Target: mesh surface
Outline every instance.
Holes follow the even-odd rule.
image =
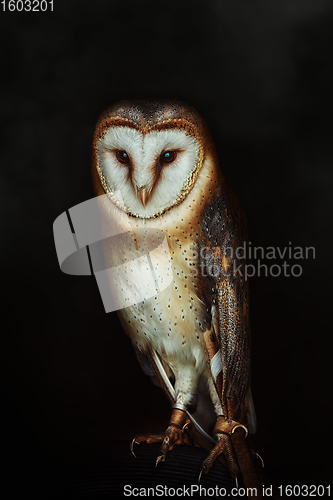
[[[66,478],[58,487],[52,498],[67,499],[87,499],[122,498],[131,497],[130,492],[140,495],[140,488],[145,488],[141,492],[150,497],[178,497],[174,489],[181,488],[179,496],[194,498],[223,498],[221,489],[226,488],[226,497],[239,498],[246,498],[243,496],[232,496],[230,490],[236,486],[229,472],[220,462],[215,462],[209,473],[201,478],[201,497],[200,491],[196,491],[201,465],[207,454],[204,450],[190,446],[177,446],[167,455],[167,459],[155,469],[155,462],[158,454],[159,444],[143,444],[135,447],[136,458],[130,453],[130,443],[121,441],[113,444],[110,452],[94,454],[86,463],[72,467],[67,471]],[[148,493],[147,488],[153,488]],[[216,494],[216,486],[219,490]],[[134,491],[134,487],[139,489]]]

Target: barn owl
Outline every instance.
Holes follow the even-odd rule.
[[[224,456],[233,478],[239,473],[239,465],[231,437],[241,432],[244,437],[255,430],[255,417],[249,382],[250,360],[250,339],[248,289],[242,270],[245,262],[237,252],[247,239],[243,212],[221,173],[213,141],[204,120],[192,107],[177,101],[146,101],[122,101],[108,108],[99,118],[94,135],[92,153],[92,173],[95,195],[108,195],[109,210],[117,220],[128,220],[133,233],[149,228],[163,231],[166,236],[171,257],[172,277],[170,285],[155,295],[118,311],[122,327],[131,340],[143,370],[163,388],[172,405],[169,427],[160,434],[135,436],[134,443],[161,442],[157,463],[165,458],[175,444],[194,442],[206,448],[209,454],[202,465],[202,472],[206,474],[217,457]],[[126,249],[123,245],[121,252],[126,255]]]

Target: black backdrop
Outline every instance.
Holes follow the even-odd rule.
[[[222,170],[246,212],[252,246],[316,247],[315,259],[287,261],[303,265],[301,277],[254,277],[251,281],[251,317],[253,336],[252,387],[258,417],[257,448],[264,458],[268,477],[279,484],[289,482],[304,484],[328,484],[331,474],[327,427],[331,417],[331,264],[332,118],[332,92],[333,6],[330,0],[166,1],[54,1],[54,12],[1,12],[1,216],[2,362],[2,423],[5,482],[13,488],[34,489],[40,481],[59,483],[62,477],[62,464],[90,455],[95,449],[110,449],[115,439],[129,439],[138,431],[163,428],[169,417],[169,405],[161,392],[142,374],[128,340],[122,333],[115,314],[105,315],[94,278],[62,275],[54,249],[52,223],[65,210],[93,196],[90,180],[90,148],[95,123],[102,109],[122,98],[162,97],[177,98],[192,104],[209,122],[218,150]]]

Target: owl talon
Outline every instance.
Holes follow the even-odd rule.
[[[200,485],[200,481],[201,481],[202,474],[203,474],[207,473],[205,472],[206,470],[206,466],[203,465],[200,472],[198,479],[198,485]]]
[[[238,477],[236,473],[234,478],[237,490],[239,489],[239,486]]]
[[[169,426],[164,432],[156,434],[148,434],[135,436],[131,443],[131,451],[135,458],[136,457],[134,450],[134,444],[139,444],[142,442],[146,442],[147,444],[161,442],[161,446],[159,450],[159,454],[156,460],[155,467],[157,467],[160,462],[165,461],[167,453],[172,450],[175,445],[184,444],[190,444],[190,440],[184,431],[188,423],[186,413],[178,409],[174,409],[171,417]]]
[[[137,457],[134,452],[134,444],[140,445],[138,444],[140,444],[137,440],[136,436],[135,436],[132,441],[130,447],[131,452],[136,459]]]
[[[220,455],[223,454],[227,462],[228,468],[232,476],[238,485],[237,478],[239,474],[239,470],[235,456],[232,448],[232,444],[229,435],[225,434],[220,434],[219,439],[216,445],[210,452],[208,456],[204,461],[202,465],[202,470],[207,469],[203,472],[206,474],[208,473],[213,464]]]
[[[260,460],[262,468],[264,468],[264,461],[262,457],[261,458],[260,454],[252,450],[252,454],[258,459]]]
[[[166,456],[164,455],[159,455],[156,460],[155,464],[155,468],[157,468],[157,466],[158,466],[160,462],[164,462],[166,458]]]

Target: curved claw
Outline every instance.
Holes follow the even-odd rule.
[[[253,453],[257,459],[258,458],[260,460],[262,468],[264,468],[264,461],[262,457],[257,452],[253,451]]]
[[[134,452],[134,444],[140,445],[139,444],[141,443],[137,442],[136,437],[137,436],[135,436],[132,441],[130,447],[131,452],[136,459],[137,457]]]
[[[202,475],[207,468],[204,466],[202,466],[198,479],[198,485],[200,485],[200,483]]]
[[[234,479],[236,484],[236,488],[239,489],[239,484],[237,475],[235,473],[235,475]]]
[[[166,457],[165,456],[164,454],[160,455],[159,455],[156,460],[155,464],[155,468],[157,468],[157,467],[160,462],[164,462]]]

